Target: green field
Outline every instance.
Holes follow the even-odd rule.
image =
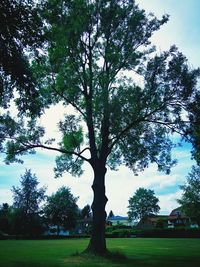
[[[110,251],[114,252],[115,256],[106,259],[102,258],[88,256],[78,255],[78,253],[83,251],[86,247],[88,243],[88,239],[56,240],[46,240],[34,241],[30,240],[26,241],[20,240],[12,240],[0,241],[0,267],[44,267],[83,266],[87,267],[104,266],[113,266],[152,267],[167,267],[171,266],[190,267],[195,267],[200,266],[200,239],[172,239],[168,238],[164,239],[150,238],[133,238],[131,239],[108,239],[107,244]]]

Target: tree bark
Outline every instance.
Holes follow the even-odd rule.
[[[106,167],[104,166],[103,168],[99,167],[95,167],[93,168],[94,172],[94,179],[92,187],[94,195],[94,197],[92,205],[93,218],[92,229],[92,233],[91,237],[90,242],[86,250],[86,252],[92,253],[93,254],[97,254],[101,255],[106,254],[107,250],[106,245],[105,233],[106,215],[105,207],[108,199],[107,198],[105,194],[105,181]]]

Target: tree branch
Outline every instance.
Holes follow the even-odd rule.
[[[74,102],[70,101],[70,99],[66,97],[63,93],[59,92],[56,88],[55,80],[53,76],[52,78],[53,84],[53,89],[56,93],[57,94],[62,98],[68,103],[74,107],[77,111],[81,113],[84,118],[85,118],[85,114],[83,112]],[[53,69],[52,72],[53,74]]]
[[[67,102],[71,105],[80,113],[81,113],[81,114],[85,119],[85,115],[81,109],[73,102],[68,99],[70,98],[68,98],[63,94],[59,93],[59,91],[54,88],[54,91]]]
[[[184,132],[179,131],[175,128],[171,126],[178,124],[175,122],[165,121],[153,120],[147,119],[148,117],[152,115],[160,109],[161,109],[161,107],[153,111],[144,117],[135,121],[134,121],[129,124],[114,138],[112,139],[115,139],[112,144],[111,142],[110,148],[110,152],[114,146],[121,138],[124,135],[131,129],[139,123],[142,122],[152,123],[157,124],[161,124],[167,127],[173,131],[179,134],[185,138],[187,138]],[[183,123],[188,124],[191,122],[189,121],[180,121]]]
[[[80,158],[85,161],[90,162],[90,159],[88,159],[81,155],[82,153],[88,149],[91,150],[88,148],[83,149],[80,153],[78,153],[74,151],[68,151],[64,149],[60,148],[50,147],[45,145],[39,144],[28,144],[22,143],[22,145],[26,148],[18,150],[17,153],[24,152],[22,151],[27,151],[29,149],[41,148],[43,149],[59,152],[65,154],[74,155]]]

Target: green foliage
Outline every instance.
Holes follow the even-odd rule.
[[[8,204],[7,203],[3,203],[0,207],[0,231],[4,232],[2,233],[8,233],[6,234],[10,233],[10,223],[9,218],[10,208]]]
[[[121,224],[122,225],[107,226],[106,229],[105,234],[106,232],[106,237],[110,237],[111,239],[111,237],[118,238],[131,237],[134,233],[135,235],[134,229],[133,231],[132,227]]]
[[[20,111],[24,113],[30,111],[31,114],[39,114],[38,98],[39,96],[38,91],[36,90],[33,77],[28,60],[28,56],[37,52],[37,48],[41,46],[42,42],[42,22],[38,12],[38,9],[34,1],[30,0],[21,1],[17,0],[2,0],[0,3],[0,22],[1,26],[0,43],[1,43],[0,50],[0,72],[1,76],[0,83],[0,105],[5,108],[9,107],[10,100],[13,96],[14,88],[18,90],[19,96],[16,102]]]
[[[128,215],[130,220],[139,220],[153,213],[156,214],[159,212],[160,208],[158,204],[159,200],[155,195],[154,191],[149,189],[142,188],[138,188],[140,189],[137,189],[134,195],[129,200],[129,204],[128,209],[129,207]]]
[[[152,238],[199,238],[200,236],[200,230],[196,228],[196,229],[181,227],[179,228],[164,229],[160,228],[147,229],[139,230],[133,230],[134,235],[138,237]]]
[[[198,165],[199,165],[200,161],[200,144],[199,140],[200,132],[200,96],[199,92],[198,92],[195,97],[193,103],[191,103],[187,106],[189,106],[189,117],[192,122],[193,122],[192,127],[188,129],[188,133],[189,132],[191,137],[190,140],[193,146],[192,155],[195,160],[196,160]]]
[[[0,146],[0,151],[6,153],[5,162],[7,164],[14,162],[24,162],[17,155],[23,155],[27,153],[27,143],[29,143],[29,153],[32,154],[35,152],[34,148],[38,146],[36,144],[38,140],[44,136],[44,128],[38,125],[37,121],[34,118],[29,121],[23,121],[21,118],[17,119],[12,118],[10,113],[8,111],[6,114],[0,115],[0,141],[1,139]],[[8,141],[4,144],[5,139]],[[49,140],[47,142],[51,143]],[[30,146],[31,141],[32,145]]]
[[[59,126],[60,130],[63,134],[63,141],[64,147],[66,150],[67,151],[80,151],[80,146],[83,142],[83,129],[78,124],[80,120],[78,119],[73,115],[67,115],[69,116],[65,116],[65,120],[60,122]]]
[[[13,135],[14,139],[7,147],[11,155],[7,161],[13,161],[15,154],[23,154],[27,151],[39,147],[60,151],[62,155],[57,159],[56,176],[62,175],[65,170],[74,175],[79,175],[83,172],[80,170],[83,160],[87,161],[93,166],[99,161],[115,170],[119,164],[124,164],[130,168],[136,173],[147,167],[154,162],[158,165],[158,170],[168,173],[176,161],[171,158],[170,152],[173,146],[169,136],[177,131],[186,138],[192,133],[194,148],[198,135],[193,132],[196,121],[194,100],[198,96],[196,85],[200,70],[191,70],[188,66],[186,57],[173,46],[167,51],[158,54],[149,41],[150,37],[169,19],[165,14],[161,19],[157,19],[153,14],[147,14],[136,5],[135,1],[93,1],[83,0],[75,1],[47,0],[41,2],[34,10],[36,18],[35,27],[40,21],[40,15],[43,21],[44,45],[40,47],[40,52],[32,56],[31,65],[33,75],[36,80],[39,97],[35,103],[42,109],[62,102],[65,107],[69,105],[77,111],[76,115],[68,115],[59,124],[59,128],[62,133],[62,140],[57,142],[59,146],[45,146],[40,134],[33,140],[25,131],[23,143],[18,132]],[[137,73],[128,79],[125,70]],[[32,29],[32,42],[39,37]],[[190,113],[189,121],[185,121],[182,114]],[[83,153],[87,148],[90,153],[90,158],[85,157]],[[24,7],[31,13],[30,4],[24,3]],[[26,30],[26,25],[20,24],[19,28]],[[138,78],[143,79],[143,84],[138,84]],[[32,125],[23,125],[29,131]],[[37,14],[37,8],[41,10]]]
[[[43,188],[38,188],[39,183],[35,175],[31,173],[31,170],[26,170],[25,174],[21,178],[21,187],[13,187],[12,191],[13,193],[13,197],[12,222],[12,232],[16,234],[27,235],[37,235],[41,233],[43,229],[41,220],[40,215],[41,209],[40,204],[45,198],[45,194],[46,188],[42,187]]]
[[[132,230],[128,229],[115,229],[117,230],[113,230],[112,233],[112,237],[124,238],[127,237],[125,238],[130,237],[131,237],[132,233]]]
[[[78,198],[73,196],[70,191],[70,189],[63,186],[59,190],[58,188],[57,192],[48,197],[44,208],[44,212],[46,220],[49,225],[56,225],[58,228],[57,234],[59,234],[59,227],[61,226],[68,230],[69,230],[75,227],[77,218],[78,216],[78,207],[76,203],[78,199]]]
[[[188,174],[186,183],[180,187],[183,191],[181,198],[177,202],[181,205],[181,209],[185,212],[186,215],[195,221],[195,219],[200,227],[200,167],[198,166],[192,166],[192,171]]]
[[[39,183],[35,175],[31,173],[31,170],[26,170],[25,174],[21,177],[21,187],[13,187],[12,191],[13,193],[13,200],[14,198],[13,206],[14,208],[18,208],[24,211],[24,213],[29,214],[34,213],[38,213],[40,209],[40,204],[45,198],[45,194],[46,188],[42,187],[43,188],[37,188]]]
[[[56,167],[54,168],[55,174],[56,177],[60,177],[65,172],[67,172],[73,175],[74,176],[79,176],[83,174],[83,171],[81,167],[83,163],[83,160],[74,156],[70,155],[66,155],[64,154],[62,155],[57,157],[56,160]]]
[[[91,218],[91,214],[92,216],[91,211],[90,205],[85,205],[87,206],[84,206],[80,213],[81,218],[83,219],[87,218]]]
[[[63,141],[65,149],[69,151],[72,149],[74,149],[80,147],[80,145],[83,141],[83,135],[81,127],[77,132],[66,133],[63,138]]]

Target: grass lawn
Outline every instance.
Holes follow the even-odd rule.
[[[35,241],[30,240],[26,241],[20,240],[5,240],[0,241],[0,267],[57,267],[70,266],[74,267],[78,266],[93,267],[97,266],[116,267],[120,266],[143,267],[167,267],[171,266],[176,267],[195,267],[200,266],[200,239],[172,239],[168,238],[164,239],[152,238],[134,238],[130,239],[107,239],[107,245],[111,252],[115,252],[116,256],[107,259],[89,256],[78,255],[78,253],[83,251],[86,247],[88,243],[89,239],[55,240],[45,240]]]

